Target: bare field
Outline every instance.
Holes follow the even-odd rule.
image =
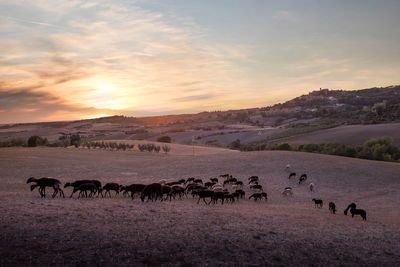
[[[400,232],[398,226],[400,222],[400,192],[399,164],[314,154],[275,151],[255,152],[199,153],[194,157],[187,154],[155,154],[132,151],[123,152],[95,150],[52,148],[2,148],[0,152],[0,266],[55,265],[103,266],[118,265],[143,266],[147,265],[210,266],[357,266],[398,266],[400,262]],[[258,175],[269,196],[268,202],[258,202],[243,200],[233,204],[213,205],[197,204],[191,197],[181,200],[143,203],[139,200],[120,197],[87,199],[64,198],[41,199],[37,191],[30,192],[25,180],[31,176],[57,176],[63,183],[79,179],[98,179],[104,183],[113,181],[125,184],[137,182],[151,183],[161,179],[174,180],[192,176],[205,179],[229,172],[243,181],[252,175]],[[316,183],[316,193],[309,192],[308,187],[289,180],[285,167],[289,162],[294,172],[308,174],[308,181]],[[343,209],[351,202],[357,203],[358,207],[367,210],[367,221],[362,221],[360,217],[343,216]],[[285,186],[291,186],[295,189],[293,198],[283,198],[280,193]],[[330,215],[326,204],[333,200],[339,209],[336,215]],[[311,201],[313,197],[324,199],[323,209],[315,208]],[[69,196],[71,188],[66,188],[65,193]]]

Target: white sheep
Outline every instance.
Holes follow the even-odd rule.
[[[315,184],[311,182],[309,185],[309,188],[311,192],[313,192],[315,188]]]
[[[293,195],[292,188],[290,187],[286,187],[282,193],[283,196],[291,196]]]
[[[287,164],[285,168],[286,171],[289,171],[291,169],[291,165],[289,164]]]
[[[221,184],[218,183],[214,185],[213,184],[212,189],[214,191],[223,191],[224,188],[223,187]]]

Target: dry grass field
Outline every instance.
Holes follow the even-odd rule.
[[[400,123],[389,123],[385,124],[357,125],[351,125],[341,126],[329,129],[321,130],[309,133],[296,135],[291,137],[279,139],[273,142],[288,142],[294,144],[317,143],[331,143],[335,142],[343,144],[352,145],[362,145],[366,141],[372,138],[380,138],[384,136],[389,136],[393,137],[393,141],[394,145],[399,146],[400,144]]]
[[[194,157],[189,153],[191,146],[178,153],[160,154],[132,151],[123,152],[98,150],[52,148],[0,148],[0,266],[46,266],[50,265],[67,266],[144,266],[148,265],[203,266],[400,266],[400,193],[400,164],[305,153],[271,151],[246,153],[217,150],[203,153],[198,149]],[[122,197],[85,199],[69,198],[41,199],[37,191],[30,192],[26,181],[28,177],[54,176],[60,179],[63,183],[79,179],[98,179],[104,183],[114,181],[122,184],[156,182],[161,179],[174,180],[193,176],[204,180],[228,172],[243,181],[252,175],[258,175],[269,197],[267,202],[243,200],[232,204],[205,205],[190,197],[179,200],[159,202],[143,202]],[[316,183],[316,191],[311,193],[306,185],[299,185],[293,180],[288,180],[287,163],[298,173],[308,173],[308,182]],[[358,207],[367,211],[367,222],[359,217],[343,216],[343,210],[351,202],[357,203]],[[283,198],[281,192],[285,186],[294,187],[294,197]],[[323,209],[315,208],[311,201],[313,197],[324,199]],[[337,215],[329,214],[327,203],[334,201],[338,209]],[[65,192],[68,197],[72,188],[65,188]]]

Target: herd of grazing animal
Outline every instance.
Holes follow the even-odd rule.
[[[366,211],[361,209],[357,209],[355,203],[352,203],[348,205],[348,206],[344,211],[344,215],[348,215],[347,214],[349,211],[353,218],[354,216],[355,215],[360,215],[363,220],[366,220]],[[291,172],[291,165],[287,163],[285,170],[290,173],[288,179],[290,180],[294,178],[295,179],[297,174],[295,173],[297,172]],[[314,202],[315,209],[316,208],[322,208],[323,206],[323,200],[321,199],[312,198],[312,202]],[[285,187],[284,191],[282,193],[283,196],[293,196],[293,191],[292,187]],[[336,204],[333,202],[329,202],[329,210],[331,214],[336,214]],[[307,174],[303,174],[299,177],[298,182],[299,186],[307,180]],[[315,183],[311,182],[308,187],[311,193],[315,191]]]
[[[121,192],[124,197],[129,197],[133,200],[136,196],[140,196],[141,201],[162,201],[175,199],[190,195],[194,198],[197,198],[197,203],[203,202],[208,205],[212,203],[217,204],[220,200],[221,204],[228,203],[234,203],[245,197],[244,182],[241,181],[229,174],[223,174],[216,178],[211,178],[207,181],[203,183],[202,179],[192,177],[167,183],[164,179],[159,181],[158,183],[121,185],[117,183],[106,183],[103,187],[100,181],[96,180],[79,180],[72,182],[67,182],[63,188],[72,187],[70,198],[78,191],[78,198],[92,198],[96,196],[107,197],[112,197],[111,192],[115,192],[115,197]],[[45,188],[49,187],[53,188],[52,198],[58,196],[65,197],[60,180],[54,178],[46,177],[38,178],[30,177],[26,183],[32,183],[29,190],[33,191],[37,187],[41,198],[46,198]],[[256,201],[264,199],[268,201],[268,196],[259,182],[259,176],[249,176],[247,187],[253,193],[247,198]],[[345,216],[349,211],[352,216],[359,215],[366,221],[366,214],[365,210],[357,209],[355,203],[351,203],[344,211]],[[292,187],[286,187],[282,193],[283,196],[293,196],[293,191]],[[314,206],[319,208],[323,208],[323,200],[319,199],[313,198]],[[336,206],[334,202],[329,202],[329,210],[331,214],[336,214]],[[298,184],[300,185],[307,180],[307,174],[302,174],[298,180]],[[309,188],[310,192],[314,191],[315,187],[314,183],[310,183]],[[291,172],[289,176],[289,180],[296,177],[296,172]],[[290,165],[286,165],[286,170],[290,170]]]

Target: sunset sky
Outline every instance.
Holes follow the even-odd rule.
[[[112,115],[140,116],[187,113],[266,106],[285,101],[318,88],[343,89],[347,90],[400,84],[400,0],[342,0],[330,1],[319,0],[265,1],[259,0],[207,0],[109,1],[0,0],[0,123],[71,120]]]

